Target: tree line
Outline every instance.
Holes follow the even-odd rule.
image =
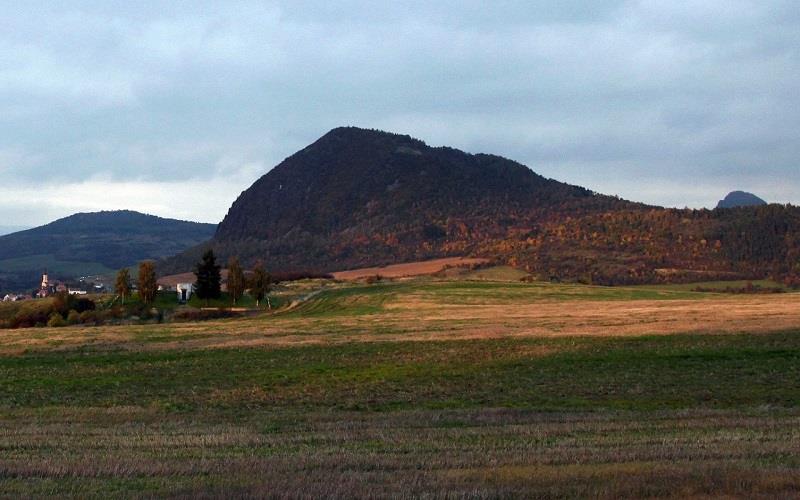
[[[268,296],[272,283],[272,278],[261,261],[257,261],[254,267],[250,273],[246,273],[239,261],[238,257],[230,257],[228,264],[227,292],[234,306],[241,300],[247,290],[259,306],[262,300],[267,299],[267,303],[271,307]],[[194,274],[195,274],[194,293],[208,305],[210,301],[220,299],[222,295],[222,283],[221,266],[217,264],[213,250],[209,249],[203,255],[201,261],[196,264]],[[158,290],[158,286],[154,261],[144,261],[139,264],[137,282],[138,295],[141,302],[148,305],[154,303]],[[130,297],[133,286],[129,268],[122,268],[117,274],[114,288],[116,293],[120,297],[122,304]]]

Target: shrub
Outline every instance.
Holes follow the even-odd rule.
[[[53,302],[52,306],[55,311],[62,315],[66,315],[72,307],[72,305],[74,302],[74,297],[65,292],[58,292],[53,297]]]
[[[28,328],[36,326],[44,326],[48,321],[50,316],[53,311],[53,306],[51,301],[44,300],[38,301],[31,300],[24,303],[13,317],[9,323],[9,328]]]
[[[85,298],[78,298],[74,295],[70,295],[65,292],[60,292],[54,296],[53,303],[53,309],[64,316],[68,314],[70,310],[74,310],[80,313],[89,310],[94,310],[96,307],[95,303],[91,299]]]
[[[800,288],[800,274],[792,274],[784,277],[784,283],[788,288],[796,289]]]
[[[69,312],[66,320],[67,324],[72,325],[78,324],[81,320],[79,312],[73,309],[69,311]]]
[[[120,308],[115,308],[101,311],[94,311],[96,324],[102,324],[112,322],[117,319],[120,319],[125,316],[124,311]]]
[[[118,305],[117,305],[105,311],[103,316],[107,319],[113,318],[118,319],[123,319],[128,315],[126,309]]]
[[[136,316],[140,319],[145,321],[151,319],[151,308],[146,306],[147,305],[143,305],[135,310],[137,311],[132,312],[132,316]]]
[[[65,326],[65,322],[63,316],[57,312],[53,312],[50,316],[47,322],[47,327],[60,327]]]
[[[370,276],[369,276],[365,279],[365,283],[368,284],[374,284],[379,282],[383,280],[382,276],[378,274]]]
[[[79,316],[80,322],[83,324],[98,324],[98,317],[97,313],[93,310],[88,310],[83,312]]]
[[[234,317],[236,314],[228,310],[221,309],[217,310],[205,310],[189,307],[181,307],[176,310],[171,319],[176,322],[189,322],[198,321]]]
[[[81,313],[87,311],[96,310],[96,305],[94,301],[90,299],[86,298],[80,298],[74,301],[73,308],[76,312]]]

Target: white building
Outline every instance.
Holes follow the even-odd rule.
[[[180,283],[176,285],[177,294],[179,302],[185,303],[190,299],[194,292],[194,283]]]

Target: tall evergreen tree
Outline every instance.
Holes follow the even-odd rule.
[[[158,288],[154,262],[150,261],[144,261],[139,264],[138,289],[140,299],[146,304],[151,304],[154,302]]]
[[[259,260],[253,270],[253,274],[249,286],[251,295],[256,299],[257,308],[260,306],[260,302],[270,292],[271,276],[265,269],[262,262]]]
[[[123,306],[127,296],[129,296],[131,289],[131,281],[130,274],[128,268],[124,268],[119,270],[117,274],[115,285],[115,292],[120,296]]]
[[[236,304],[243,294],[246,286],[244,273],[237,257],[231,257],[228,264],[228,273],[227,288],[234,305]]]
[[[201,262],[197,264],[195,272],[196,277],[195,290],[195,294],[201,299],[205,300],[207,305],[210,299],[215,299],[220,297],[221,276],[220,275],[220,266],[216,264],[216,259],[214,255],[213,250],[209,249],[203,254]]]

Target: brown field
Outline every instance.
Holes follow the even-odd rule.
[[[407,294],[392,295],[383,302],[380,314],[358,314],[338,316],[294,314],[278,311],[268,322],[259,317],[181,324],[112,326],[108,327],[75,327],[10,330],[0,333],[0,353],[11,354],[34,350],[70,349],[85,345],[100,348],[136,350],[191,349],[373,342],[457,340],[516,337],[521,338],[580,336],[613,337],[702,333],[720,334],[755,333],[800,328],[800,294],[715,296],[690,299],[660,300],[541,300],[509,306],[506,299],[478,296],[462,298],[461,303],[447,303],[452,298],[413,289]],[[349,302],[343,299],[341,307],[357,307],[360,296]]]
[[[447,258],[377,267],[364,268],[344,271],[340,271],[332,273],[335,279],[342,280],[354,280],[361,279],[373,276],[380,276],[386,278],[398,278],[428,275],[434,274],[448,267],[467,267],[473,265],[485,264],[489,259],[477,258],[452,257]]]

